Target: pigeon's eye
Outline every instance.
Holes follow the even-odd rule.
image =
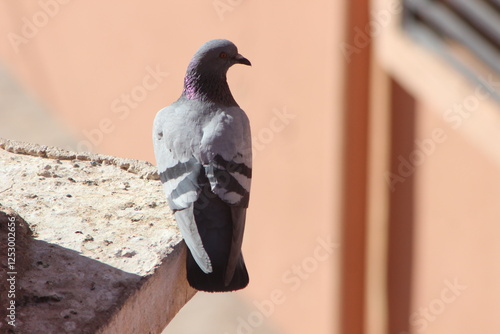
[[[225,52],[221,52],[219,55],[220,58],[227,58],[227,53]]]

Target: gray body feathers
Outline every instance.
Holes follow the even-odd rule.
[[[251,138],[249,122],[245,113],[237,106],[228,107],[181,98],[173,104],[159,111],[154,121],[153,142],[158,168],[169,205],[173,210],[181,232],[190,251],[190,255],[203,274],[211,274],[217,271],[217,278],[211,278],[209,286],[205,288],[201,284],[195,287],[201,290],[213,290],[217,291],[234,290],[241,287],[236,285],[232,288],[231,283],[238,268],[246,273],[241,251],[246,212],[248,206],[251,177]],[[193,265],[188,258],[188,268]],[[239,277],[245,275],[238,272]]]

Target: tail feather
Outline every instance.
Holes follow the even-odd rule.
[[[226,270],[225,266],[213,266],[213,272],[209,274],[205,274],[199,267],[192,256],[190,251],[188,251],[187,260],[187,276],[189,284],[194,288],[201,291],[214,292],[224,292],[237,290],[245,288],[249,282],[249,276],[242,256],[241,254],[232,278],[227,285],[225,282],[225,274]]]
[[[242,256],[241,249],[246,209],[229,205],[223,201],[217,196],[210,193],[209,184],[205,184],[204,192],[200,199],[194,203],[194,218],[203,247],[210,260],[212,271],[208,273],[201,271],[190,250],[187,257],[187,274],[190,285],[198,290],[213,292],[233,291],[246,287],[249,281],[248,273]]]

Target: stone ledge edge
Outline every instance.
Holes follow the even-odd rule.
[[[70,160],[89,161],[101,165],[113,165],[121,169],[131,173],[136,174],[143,178],[151,180],[160,180],[155,166],[146,161],[125,158],[121,158],[89,152],[76,152],[50,146],[35,144],[19,141],[2,138],[0,136],[0,148],[10,153],[26,155],[57,160]]]

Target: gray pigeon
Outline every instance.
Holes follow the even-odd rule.
[[[251,65],[250,61],[239,54],[235,45],[228,40],[216,39],[205,43],[195,54],[187,68],[182,95],[177,101],[159,111],[154,119],[153,136],[154,149],[160,177],[170,207],[173,211],[178,225],[189,250],[186,263],[188,281],[193,288],[204,291],[217,292],[238,290],[247,286],[249,279],[241,250],[251,181],[252,167],[251,137],[249,121],[246,114],[238,105],[231,94],[226,78],[227,70],[234,64]]]

